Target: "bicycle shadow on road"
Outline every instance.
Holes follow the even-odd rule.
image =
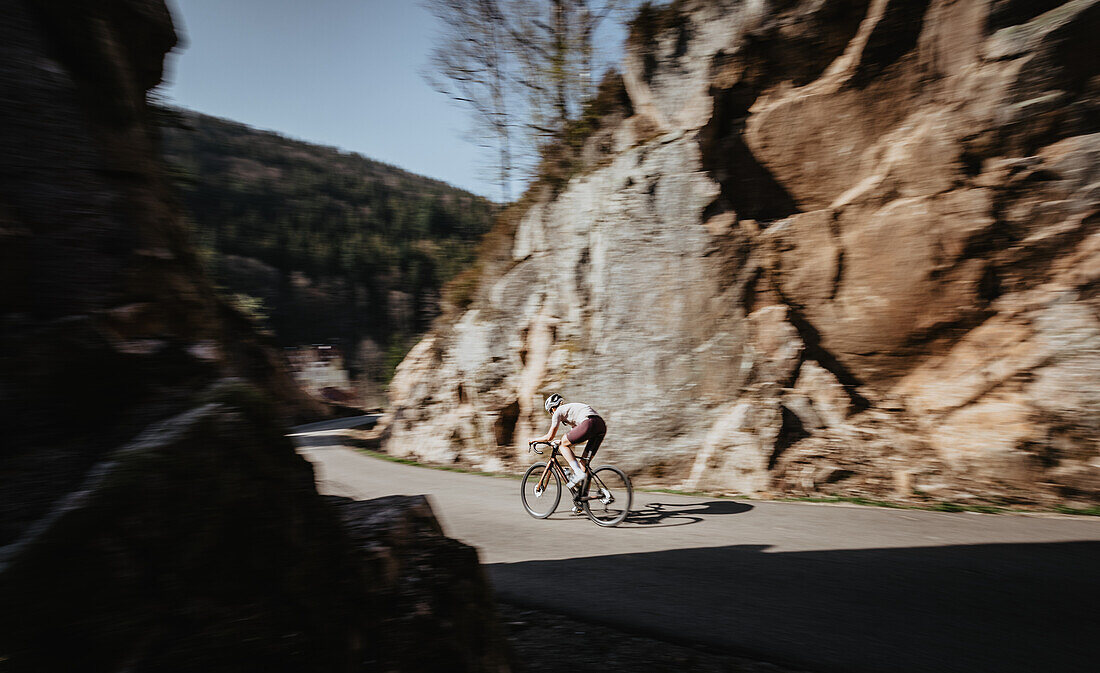
[[[655,527],[665,527],[689,525],[700,522],[711,515],[740,514],[753,510],[753,505],[729,500],[714,500],[705,502],[691,503],[649,503],[643,508],[631,511],[623,523],[634,526]]]

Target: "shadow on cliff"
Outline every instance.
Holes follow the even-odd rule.
[[[769,552],[769,546],[741,545],[491,565],[487,568],[500,601],[546,610],[674,642],[740,654],[817,671],[1090,671],[1100,655],[1100,614],[1094,609],[1100,599],[1100,578],[1095,571],[1100,541],[1030,544],[1001,544],[790,552]],[[569,592],[549,590],[547,582],[567,576],[587,587],[584,600]]]

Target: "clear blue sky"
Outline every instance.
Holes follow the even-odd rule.
[[[480,150],[462,137],[468,123],[461,109],[430,88],[421,76],[438,30],[433,17],[417,0],[168,0],[184,46],[169,58],[165,91],[169,99],[182,106],[312,142],[332,145],[439,179],[486,196],[499,197],[499,192],[483,174]]]

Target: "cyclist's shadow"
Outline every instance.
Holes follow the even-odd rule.
[[[706,502],[688,503],[649,503],[645,508],[631,511],[623,523],[644,526],[675,526],[688,525],[702,521],[706,517],[711,515],[738,514],[753,510],[753,505],[727,500],[715,500]]]

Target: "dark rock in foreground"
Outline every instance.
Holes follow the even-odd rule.
[[[23,670],[234,670],[270,668],[350,670],[367,641],[364,619],[369,610],[346,539],[334,515],[312,488],[312,467],[295,453],[254,390],[230,385],[212,391],[210,402],[151,426],[128,444],[108,454],[86,476],[85,481],[15,543],[4,548],[0,651]]]
[[[367,649],[368,662],[380,670],[429,671],[458,670],[509,671],[494,601],[475,548],[444,536],[426,496],[391,496],[362,502],[331,496],[326,499],[339,509],[340,517],[353,542],[364,585],[371,599],[370,629],[387,637],[370,639]]]
[[[413,671],[507,671],[508,663],[491,596],[474,549],[443,536],[426,498],[408,497],[359,502],[317,496],[311,466],[295,452],[254,390],[227,383],[210,392],[207,403],[153,426],[99,463],[82,484],[16,543],[3,549],[0,595],[0,651],[17,670],[238,671],[242,670]]]
[[[315,493],[313,470],[284,436],[285,423],[323,412],[297,389],[272,345],[216,296],[200,267],[162,176],[146,92],[160,81],[163,55],[176,43],[170,17],[162,1],[131,0],[104,3],[2,0],[0,10],[0,429],[0,669],[15,671],[433,671],[443,655],[452,671],[509,670],[475,551],[442,537],[424,501],[342,505],[338,510]]]

